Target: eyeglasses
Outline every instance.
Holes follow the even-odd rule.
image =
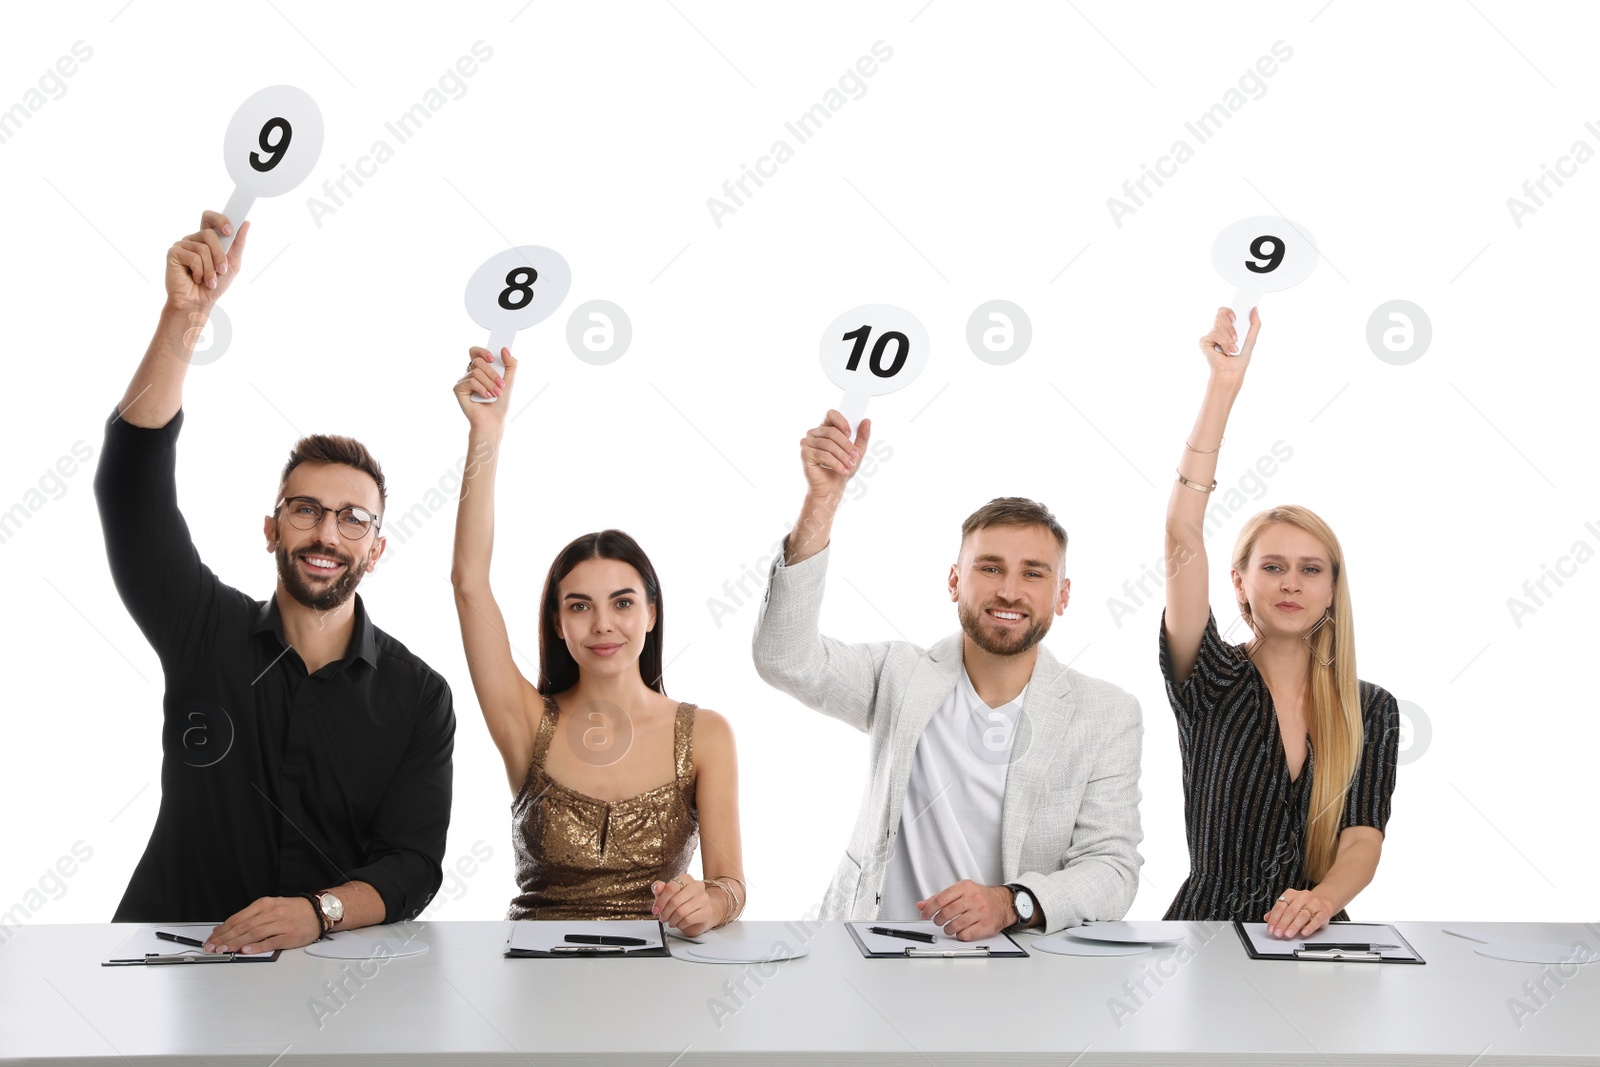
[[[331,510],[335,512],[337,529],[345,539],[358,540],[366,536],[369,530],[377,529],[380,525],[375,515],[361,507],[347,506],[336,510],[327,508],[313,498],[297,496],[280,500],[274,508],[275,513],[279,507],[288,506],[288,521],[299,530],[310,530],[320,527],[326,513]]]

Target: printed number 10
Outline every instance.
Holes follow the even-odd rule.
[[[869,368],[874,375],[884,378],[892,377],[897,374],[907,360],[909,348],[908,338],[899,331],[889,331],[880,335],[873,347],[869,359]],[[855,341],[845,369],[853,372],[857,369],[871,330],[870,325],[864,324],[856,330],[844,334],[841,339]],[[886,347],[891,340],[898,346],[893,361],[886,369],[882,361]]]

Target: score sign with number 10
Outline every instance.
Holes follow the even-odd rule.
[[[829,379],[845,393],[839,408],[849,424],[852,439],[865,412],[869,398],[894,392],[912,383],[922,371],[927,363],[929,344],[925,329],[915,316],[901,308],[883,303],[852,308],[832,321],[821,337],[820,352],[822,366]]]

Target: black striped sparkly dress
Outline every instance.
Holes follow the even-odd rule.
[[[1170,920],[1261,921],[1283,890],[1313,888],[1304,871],[1305,834],[1316,756],[1309,746],[1300,777],[1291,780],[1271,695],[1259,671],[1242,649],[1221,639],[1213,612],[1209,619],[1195,666],[1184,683],[1174,682],[1163,616],[1160,635],[1160,662],[1169,700],[1176,717],[1181,752],[1190,871],[1164,917]],[[1400,727],[1396,698],[1375,684],[1359,682],[1364,741],[1340,827],[1370,826],[1382,831],[1388,820],[1396,773]],[[1342,909],[1333,920],[1348,919]]]

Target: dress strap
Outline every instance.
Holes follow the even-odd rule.
[[[681,788],[688,790],[692,785],[694,776],[692,737],[696,705],[680,701],[675,718],[674,739],[676,779]]]
[[[555,732],[560,712],[558,704],[549,694],[543,694],[544,708],[534,742],[531,767],[543,767],[547,753]]]

